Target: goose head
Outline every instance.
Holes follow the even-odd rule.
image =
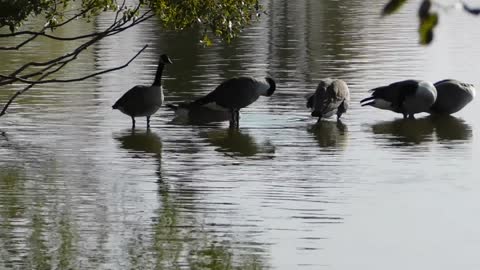
[[[276,85],[275,81],[271,78],[270,77],[266,77],[265,79],[269,85],[270,86],[268,90],[267,91],[266,96],[270,96],[274,93],[276,89]]]
[[[174,63],[172,61],[167,54],[162,54],[160,57],[160,61],[165,64],[170,64]]]

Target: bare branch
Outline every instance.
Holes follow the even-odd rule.
[[[130,28],[154,16],[152,14],[148,15],[152,10],[148,10],[137,19],[129,21],[118,20],[114,20],[108,28],[102,32],[97,32],[83,37],[81,38],[91,37],[91,39],[83,43],[71,52],[45,62],[30,62],[23,65],[9,75],[4,75],[0,74],[0,86],[13,83],[20,80],[20,77],[25,80],[32,77],[40,75],[55,66],[63,63],[62,61],[69,62],[73,60],[84,50],[99,40],[105,37],[117,34]],[[30,67],[41,67],[44,66],[44,69],[20,76],[21,73]],[[119,9],[116,14],[121,12]],[[135,10],[139,9],[138,5]]]
[[[82,77],[62,79],[61,78],[47,79],[68,65],[68,64],[77,59],[78,55],[88,48],[92,45],[106,37],[117,34],[149,19],[154,16],[152,10],[145,11],[138,17],[133,17],[140,10],[141,4],[137,4],[133,9],[125,10],[126,1],[124,0],[119,9],[117,9],[113,20],[109,26],[102,31],[71,37],[58,37],[50,34],[46,34],[45,30],[49,28],[46,24],[40,32],[30,31],[19,32],[9,35],[7,34],[2,37],[21,35],[31,35],[28,39],[16,46],[18,49],[39,36],[43,36],[54,40],[65,41],[87,39],[70,52],[44,62],[29,62],[24,64],[8,75],[4,75],[0,74],[0,86],[20,82],[27,84],[23,89],[16,92],[7,102],[0,113],[0,117],[4,115],[11,104],[16,98],[30,89],[36,84],[59,83],[66,83],[85,80],[89,78],[124,68],[130,64],[137,56],[145,50],[147,46],[145,46],[125,64],[120,66],[96,72]],[[87,12],[92,8],[88,7],[59,25],[55,25],[54,27],[62,26]],[[27,72],[31,67],[39,67],[37,69]]]
[[[134,56],[123,65],[108,69],[93,73],[82,77],[70,79],[60,79],[42,80],[46,77],[56,72],[65,66],[68,63],[66,62],[62,64],[54,70],[50,72],[44,74],[38,79],[40,80],[32,81],[22,79],[18,79],[21,81],[29,84],[23,89],[16,92],[8,101],[4,106],[0,113],[0,117],[4,115],[11,104],[16,98],[27,91],[32,87],[37,84],[56,83],[65,83],[78,81],[82,81],[92,77],[98,76],[103,74],[122,69],[126,67],[144,51],[149,45],[145,45],[142,49],[137,52]]]

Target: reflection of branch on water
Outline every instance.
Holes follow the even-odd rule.
[[[317,141],[321,148],[327,148],[333,150],[339,150],[343,149],[346,145],[348,131],[347,126],[340,121],[321,121],[309,127],[308,127],[307,131],[312,134]]]
[[[156,216],[152,223],[152,235],[146,235],[139,231],[129,239],[128,246],[130,269],[154,269],[174,269],[178,268],[193,269],[266,269],[265,260],[261,255],[266,252],[260,243],[255,247],[247,248],[237,239],[227,236],[218,237],[216,231],[219,225],[213,226],[206,224],[203,217],[197,217],[199,204],[195,200],[196,191],[191,188],[186,189],[171,183],[159,183],[159,207],[156,211]],[[219,228],[222,233],[230,229],[228,225],[223,225]]]
[[[406,119],[399,119],[392,121],[383,122],[372,125],[372,130],[374,134],[381,135],[389,135],[380,137],[386,139],[387,139],[401,145],[418,144],[428,142],[432,142],[434,138],[433,134],[435,133],[438,140],[446,140],[451,141],[455,140],[460,141],[465,141],[470,139],[472,135],[471,127],[462,120],[452,116],[446,115],[448,116],[430,116],[423,118],[414,120]]]
[[[230,129],[226,130],[215,130],[207,132],[201,133],[200,135],[206,138],[213,145],[217,147],[216,151],[224,153],[227,155],[235,157],[237,156],[244,157],[251,157],[255,156],[259,154],[268,154],[265,158],[274,158],[273,154],[275,153],[275,147],[268,140],[261,144],[258,144],[252,136],[247,133],[243,133],[239,130]]]

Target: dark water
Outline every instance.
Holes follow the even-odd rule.
[[[477,168],[480,159],[477,139],[480,123],[477,99],[456,115],[439,120],[422,114],[416,121],[403,121],[397,114],[360,107],[359,102],[369,88],[407,78],[421,78],[434,81],[453,77],[479,86],[480,55],[478,19],[456,10],[442,11],[434,43],[427,47],[418,46],[416,12],[417,1],[408,4],[398,15],[380,19],[381,1],[265,1],[269,13],[230,45],[220,44],[204,49],[198,42],[200,35],[191,32],[175,33],[161,31],[154,19],[123,34],[105,40],[82,55],[78,62],[64,71],[62,76],[71,77],[122,64],[146,43],[150,45],[146,52],[126,69],[84,82],[38,86],[18,100],[0,121],[0,269],[370,269],[479,269],[478,252],[480,246],[479,191]],[[278,91],[270,98],[262,98],[242,111],[240,131],[230,132],[227,123],[197,126],[172,123],[173,113],[164,107],[152,117],[152,128],[147,132],[143,118],[137,121],[138,128],[132,133],[129,117],[110,109],[116,99],[134,84],[151,84],[158,55],[167,52],[175,62],[164,72],[167,103],[190,100],[211,90],[223,80],[235,75],[272,76],[278,81]],[[327,76],[343,78],[350,85],[352,104],[341,125],[331,120],[316,126],[305,107],[304,96],[315,88],[318,80]],[[43,59],[68,50],[70,46],[43,40],[28,53],[2,53],[2,74],[30,59]],[[78,23],[68,31],[90,31],[108,24],[106,16],[91,25]],[[22,84],[1,88],[0,95],[2,102]]]

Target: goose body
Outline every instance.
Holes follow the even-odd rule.
[[[405,80],[390,84],[390,85],[378,87],[370,90],[371,96],[361,100],[361,106],[370,106],[403,114],[403,118],[414,118],[414,114],[422,112],[428,112],[435,101],[437,97],[437,93],[436,89],[432,83],[426,81],[414,80]]]
[[[342,80],[326,78],[328,79],[321,80],[318,85],[315,92],[307,96],[307,102],[306,106],[312,110],[311,116],[318,117],[318,122],[323,118],[328,118],[336,114],[337,116],[337,120],[339,120],[342,114],[346,112],[349,106],[350,97],[348,85]]]
[[[132,128],[135,128],[135,117],[147,117],[147,127],[150,127],[150,116],[154,114],[161,106],[163,104],[164,98],[163,90],[161,84],[161,80],[162,74],[165,64],[169,64],[172,63],[170,59],[167,55],[163,54],[160,58],[153,84],[150,86],[139,85],[135,86],[129,90],[121,97],[120,97],[111,108],[120,110],[123,113],[131,117],[132,121]]]
[[[447,79],[448,80],[443,80],[436,83],[434,85],[437,91],[437,98],[435,102],[431,108],[429,112],[433,114],[452,114],[457,112],[466,106],[470,102],[474,99],[475,95],[475,89],[472,84],[464,83],[457,80]]]
[[[234,126],[238,128],[239,122],[239,110],[248,106],[257,100],[261,95],[266,96],[271,96],[274,92],[276,88],[275,82],[272,78],[268,77],[265,78],[266,81],[262,81],[249,77],[235,77],[227,80],[223,82],[208,94],[194,101],[191,105],[198,106],[206,106],[218,110],[224,110],[230,112],[230,127]]]

